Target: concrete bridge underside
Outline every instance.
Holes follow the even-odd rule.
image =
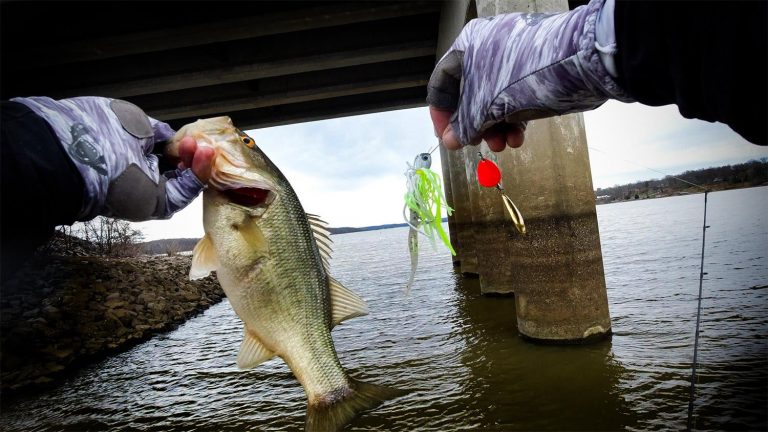
[[[240,128],[246,129],[425,105],[427,81],[435,62],[437,36],[441,2],[261,2],[225,2],[99,2],[57,3],[18,2],[2,4],[2,98],[24,95],[44,95],[54,97],[93,95],[121,98],[136,103],[150,115],[176,126],[204,117],[229,114]]]
[[[426,85],[435,63],[470,18],[508,12],[559,12],[586,2],[561,0],[453,0],[443,1],[302,2],[0,2],[1,47],[0,95],[4,100],[16,96],[42,95],[56,98],[91,95],[121,98],[135,103],[151,115],[177,128],[198,118],[229,115],[242,130],[425,105]],[[514,198],[530,225],[526,238],[514,234],[497,193],[479,187],[474,176],[478,147],[456,152],[441,150],[446,196],[457,212],[449,219],[453,244],[459,253],[456,262],[464,275],[479,275],[483,294],[515,293],[519,331],[532,339],[554,342],[593,340],[611,333],[594,199],[582,116],[571,115],[529,123],[525,147],[497,155],[507,193]]]

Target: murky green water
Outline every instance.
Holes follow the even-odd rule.
[[[346,322],[333,332],[342,365],[357,379],[414,390],[411,394],[360,416],[349,430],[445,431],[450,430],[679,430],[685,428],[698,280],[703,195],[603,205],[598,210],[614,336],[610,341],[588,346],[540,346],[523,341],[516,332],[513,298],[482,298],[476,280],[465,280],[456,275],[447,252],[424,249],[411,298],[401,295],[409,270],[405,228],[335,236],[334,276],[367,299],[372,314]],[[5,431],[60,430],[236,431],[253,430],[302,430],[306,403],[303,391],[281,360],[273,360],[251,371],[238,371],[234,364],[241,335],[241,325],[225,300],[172,333],[157,338],[83,370],[46,394],[3,403],[0,425]],[[766,430],[768,397],[768,187],[710,194],[703,310],[696,428],[715,430]]]

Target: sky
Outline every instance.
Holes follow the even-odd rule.
[[[436,143],[427,107],[416,108],[246,131],[281,170],[297,192],[305,211],[319,215],[332,226],[367,226],[402,222],[406,162],[412,162],[416,154],[430,150]],[[682,118],[675,106],[654,107],[610,101],[597,109],[584,114],[593,183],[594,188],[664,177],[658,171],[673,175],[687,170],[739,163],[768,156],[768,148],[754,145],[743,139],[726,125]],[[165,238],[202,237],[202,197],[198,198],[169,220],[134,223],[134,227],[142,231],[146,241]],[[441,175],[439,151],[433,153],[432,169]]]

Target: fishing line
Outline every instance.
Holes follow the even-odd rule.
[[[592,146],[587,146],[591,149],[597,151],[615,159],[618,159],[628,163],[633,164],[637,166],[675,179],[690,185],[701,189],[706,192],[708,192],[708,189],[704,187],[694,183],[687,181],[683,179],[649,167],[647,167],[636,162],[621,158],[604,151]]]
[[[599,152],[616,159],[639,166],[645,169],[667,176],[703,190],[704,192],[704,206],[700,270],[697,304],[696,321],[694,339],[694,346],[692,367],[691,371],[689,399],[687,415],[687,430],[692,431],[694,426],[693,413],[693,409],[695,397],[699,339],[701,316],[701,310],[703,283],[703,277],[707,274],[704,270],[705,242],[706,229],[710,227],[706,224],[707,210],[707,201],[709,189],[700,185],[690,182],[678,177],[670,175],[658,170],[641,165],[633,161],[626,160],[594,147],[588,146],[591,149]]]

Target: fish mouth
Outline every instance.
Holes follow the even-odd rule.
[[[244,207],[251,208],[267,205],[274,199],[274,195],[271,190],[254,187],[240,187],[242,188],[227,189],[220,192],[228,198],[231,203]]]

